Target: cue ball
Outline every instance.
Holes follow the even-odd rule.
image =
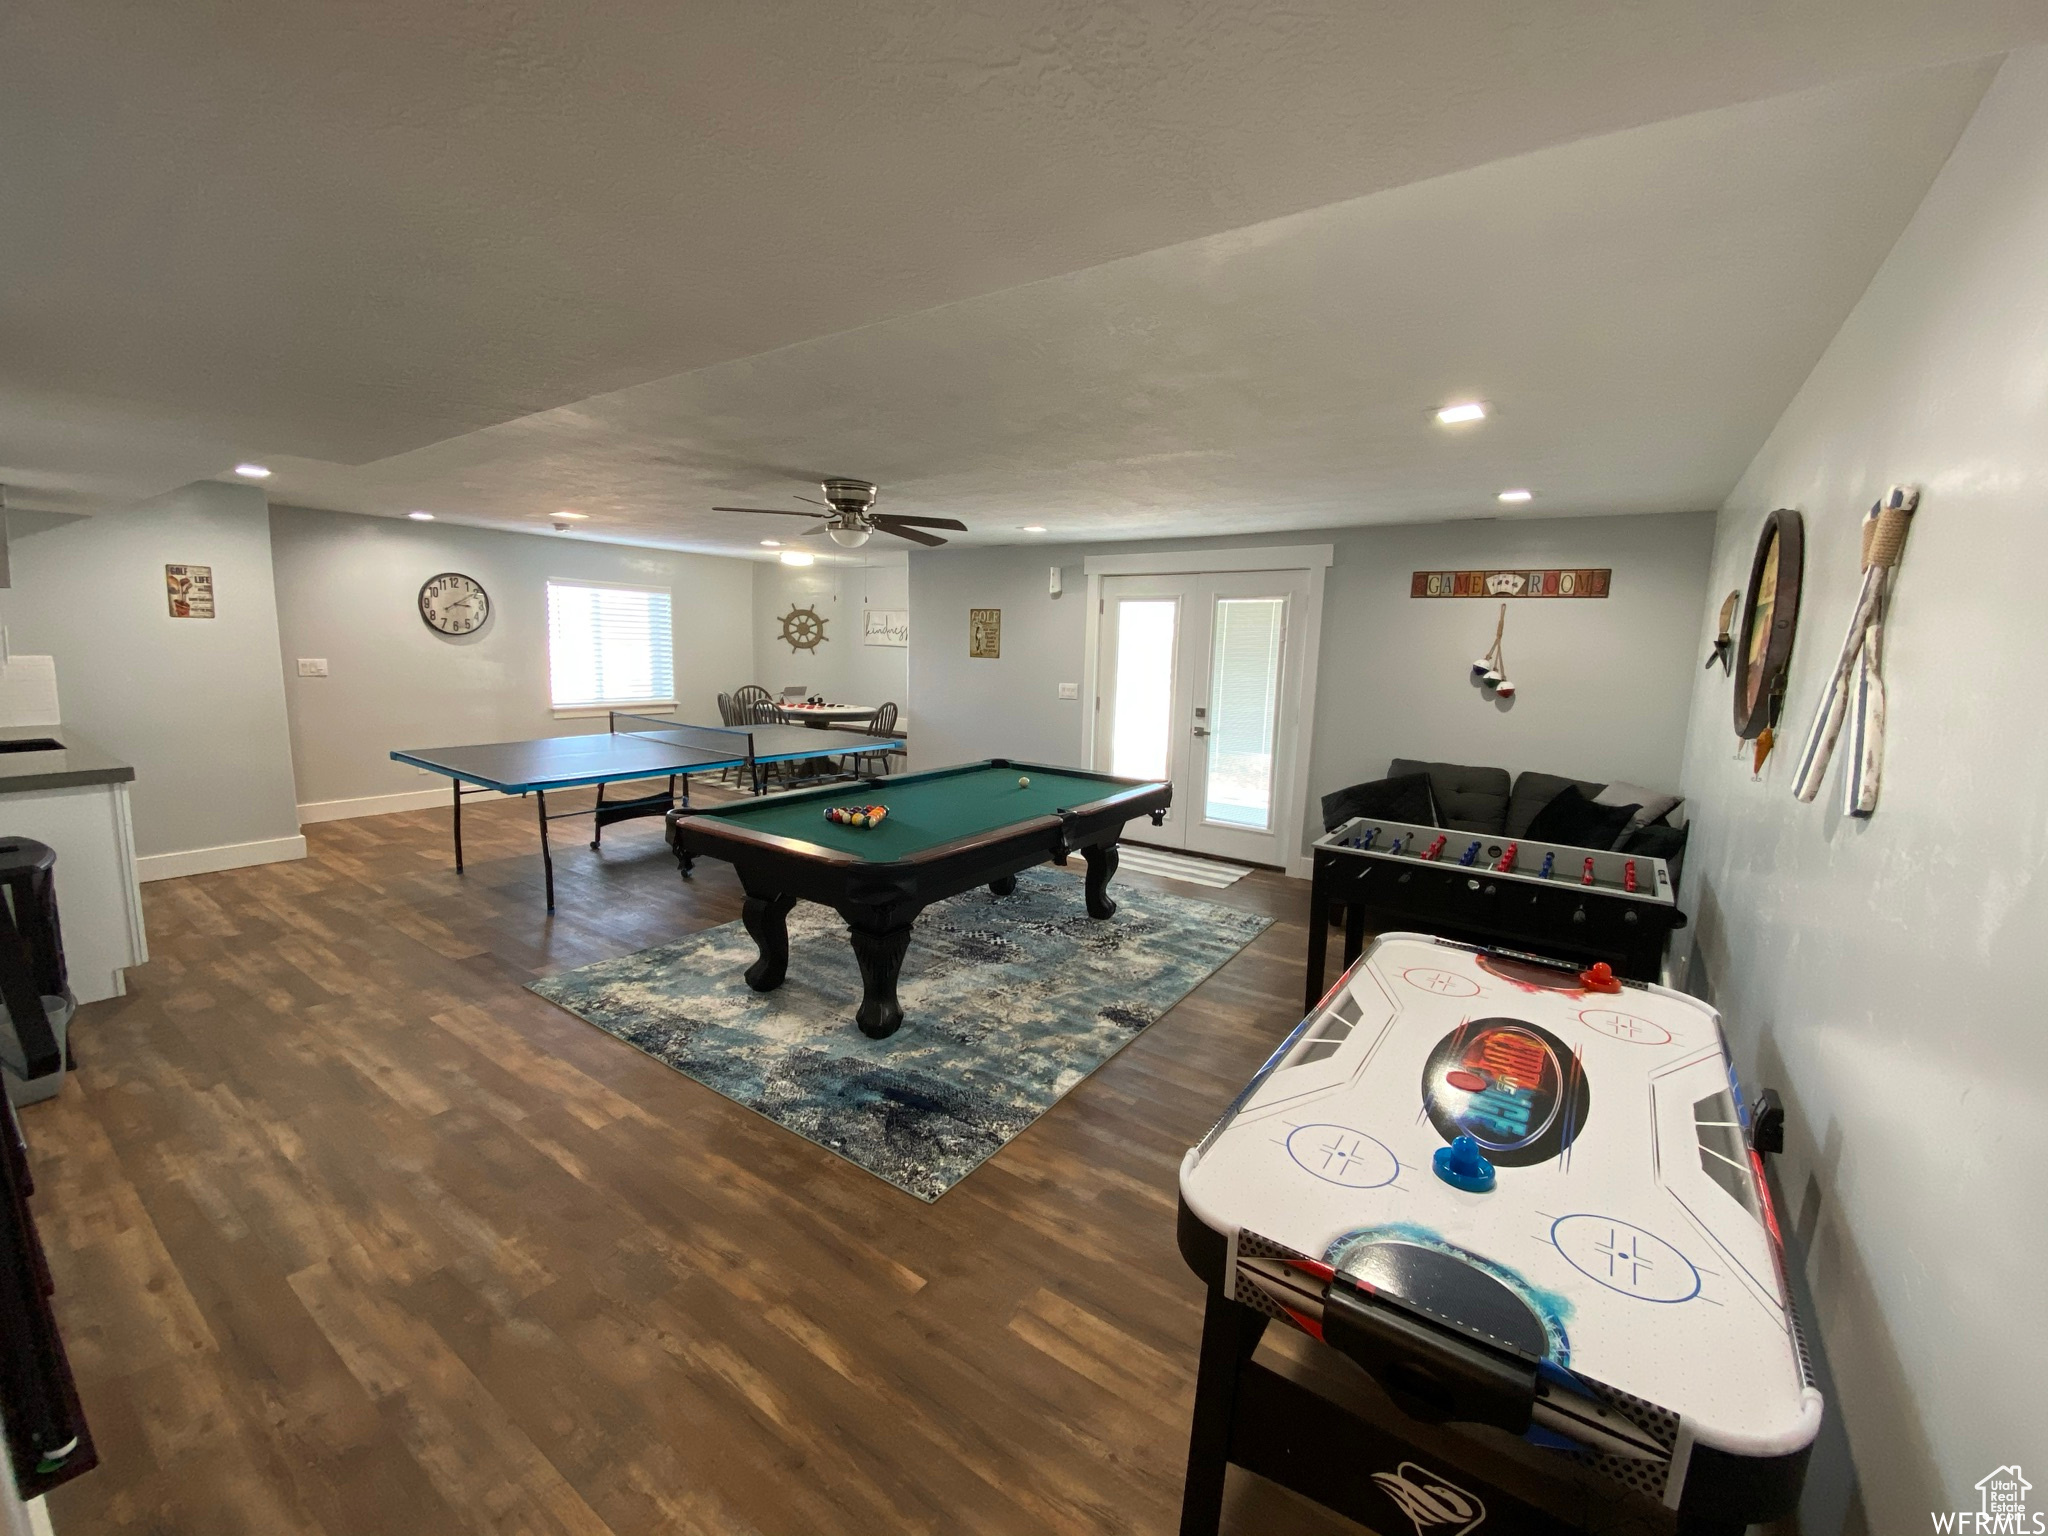
[[[1020,776],[1018,783],[1018,788],[1028,788],[1030,784],[1030,780],[1028,776]]]

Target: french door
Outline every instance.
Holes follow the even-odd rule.
[[[1104,577],[1096,691],[1095,767],[1116,774],[1173,781],[1174,803],[1164,827],[1134,826],[1134,841],[1284,868],[1299,837],[1300,807],[1289,804],[1301,704],[1302,646],[1297,631],[1310,589],[1307,570],[1288,570]]]

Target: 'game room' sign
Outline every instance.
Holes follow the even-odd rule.
[[[1519,597],[1606,598],[1609,594],[1611,569],[1607,568],[1585,569],[1419,571],[1412,573],[1411,598],[1515,598]]]

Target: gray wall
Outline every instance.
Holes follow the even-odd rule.
[[[15,652],[53,654],[65,722],[136,766],[132,800],[137,850],[142,857],[292,838],[298,836],[271,564],[270,525],[263,493],[256,487],[198,482],[128,510],[79,519],[11,513],[12,589],[0,591],[0,614]],[[218,616],[212,620],[170,618],[163,569],[166,563],[212,566]]]
[[[751,679],[779,694],[784,686],[801,685],[834,701],[869,704],[896,702],[907,718],[907,650],[902,648],[865,646],[861,641],[863,608],[908,608],[908,574],[902,555],[883,551],[872,565],[789,567],[775,562],[757,563],[754,574],[753,669]],[[781,619],[793,606],[812,607],[828,620],[825,642],[811,653],[795,653],[781,638]]]
[[[1327,576],[1306,837],[1320,830],[1316,802],[1327,791],[1383,775],[1396,755],[1676,786],[1692,677],[1702,658],[1695,621],[1705,584],[1714,517],[1704,514],[1519,520],[1344,529],[1213,540],[920,552],[911,555],[913,762],[923,767],[999,754],[1059,763],[1079,763],[1091,685],[1083,675],[1086,611],[1085,557],[1153,548],[1181,549],[1331,543],[1336,556]],[[1505,649],[1518,696],[1508,705],[1490,702],[1470,682],[1470,664],[1491,642],[1498,604],[1482,600],[1414,600],[1407,595],[1413,569],[1611,566],[1613,597],[1510,602]],[[1003,609],[1002,658],[976,661],[967,656],[967,614],[974,606]],[[1049,566],[1063,569],[1064,596],[1048,597]],[[1060,682],[1081,683],[1079,702],[1057,698]]]
[[[388,759],[393,748],[507,740],[605,729],[604,719],[556,719],[548,689],[545,583],[551,576],[666,586],[673,592],[676,689],[682,715],[715,723],[715,694],[751,670],[752,564],[726,558],[279,506],[270,513],[277,611],[299,804],[310,805],[445,787],[444,783]],[[418,615],[417,592],[424,579],[449,569],[474,576],[491,596],[491,619],[473,635],[447,638],[429,629]],[[327,658],[330,677],[300,678],[295,665],[299,657]]]
[[[1761,518],[1775,506],[1802,509],[1807,524],[1806,583],[1780,748],[1757,783],[1734,753],[1728,680],[1710,673],[1696,689],[1684,778],[1697,824],[1686,875],[1700,961],[1694,977],[1722,1011],[1745,1076],[1785,1092],[1790,1142],[1781,1170],[1839,1391],[1866,1508],[1849,1529],[1926,1530],[1929,1509],[1978,1508],[1977,1479],[2014,1461],[2048,1489],[2048,1335],[2036,1308],[2048,1267],[2048,1211],[2038,1173],[2048,1162],[2048,1029],[2043,1028],[2041,955],[2048,930],[2048,717],[2041,705],[2048,482],[2048,50],[2009,58],[1911,224],[1720,514],[1708,603],[1744,581]],[[1832,666],[1857,587],[1860,514],[1895,481],[1922,486],[1885,642],[1890,724],[1881,805],[1867,822],[1843,818],[1832,779],[1819,803],[1799,805],[1788,790],[1793,759]],[[1808,1536],[1842,1528],[1809,1512]],[[1700,609],[1693,636],[1703,646],[1711,618]]]

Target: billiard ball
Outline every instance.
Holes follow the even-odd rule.
[[[1028,776],[1020,776],[1017,784],[1020,789],[1028,788],[1031,782]]]

